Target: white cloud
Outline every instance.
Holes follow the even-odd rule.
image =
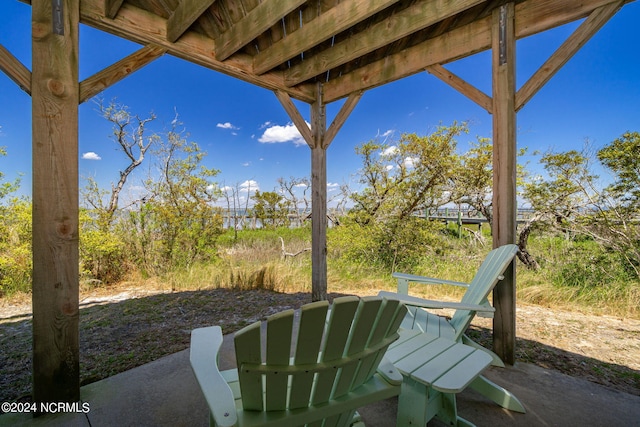
[[[396,153],[398,149],[397,146],[389,146],[381,152],[381,156],[390,156]]]
[[[260,190],[258,182],[254,180],[247,180],[240,184],[240,191],[243,192],[248,192]]]
[[[297,145],[302,145],[306,143],[297,128],[293,123],[290,123],[285,126],[273,125],[268,122],[264,124],[268,126],[258,141],[262,143],[282,143],[291,142]],[[310,125],[307,121],[307,124],[310,128]]]
[[[219,123],[215,126],[223,129],[227,129],[236,130],[240,128],[233,125],[229,122],[224,122],[226,123]]]
[[[293,187],[305,188],[303,187],[307,187],[309,186],[305,183],[302,182],[297,184]]]
[[[82,159],[89,160],[101,160],[101,158],[97,153],[93,152],[87,152],[82,154]]]
[[[327,183],[327,190],[329,191],[333,191],[337,190],[340,186],[338,183]]]
[[[419,162],[419,158],[417,157],[406,157],[403,163],[405,167],[409,168],[413,168]]]
[[[384,168],[388,171],[389,171],[393,169],[395,167],[392,165],[388,165]]]
[[[393,130],[390,129],[381,134],[382,137],[387,137],[393,134]]]
[[[250,166],[251,163],[249,162],[245,162],[241,164],[243,165],[242,166],[246,167]]]

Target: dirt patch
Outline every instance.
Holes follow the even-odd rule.
[[[80,322],[80,349],[81,383],[86,384],[135,367],[188,347],[191,329],[215,324],[220,325],[225,333],[233,332],[248,324],[285,309],[295,309],[310,301],[309,293],[284,294],[260,290],[245,291],[221,289],[179,292],[148,291],[133,288],[117,290],[110,295],[104,291],[91,293],[81,301]],[[602,316],[596,316],[535,306],[519,306],[517,312],[517,359],[605,385],[627,393],[640,395],[640,321]],[[9,305],[5,303],[0,310],[0,401],[29,400],[31,384],[31,317],[28,303]],[[491,319],[476,318],[468,335],[491,348]],[[330,301],[339,294],[331,294]]]

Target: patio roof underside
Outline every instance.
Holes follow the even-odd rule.
[[[504,0],[342,0],[103,0],[82,0],[79,22],[144,45],[143,49],[129,59],[132,67],[165,53],[170,54],[268,89],[285,92],[294,98],[310,103],[315,100],[317,83],[323,83],[323,102],[327,103],[491,48],[492,11],[508,2]],[[515,36],[521,38],[589,16],[597,8],[610,4],[612,0],[520,0],[515,2]],[[109,84],[110,75],[107,70],[81,86],[81,98],[86,99]]]

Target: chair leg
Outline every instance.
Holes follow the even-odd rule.
[[[442,396],[441,401],[441,406],[435,416],[439,420],[448,425],[460,427],[476,427],[474,424],[463,418],[457,415],[456,395],[453,393],[441,393]]]
[[[397,426],[414,426],[425,427],[430,419],[434,417],[435,411],[429,408],[430,402],[434,399],[429,394],[430,388],[425,385],[415,381],[410,378],[405,377],[402,384],[401,391],[398,397]]]
[[[456,395],[453,393],[443,393],[421,383],[405,377],[402,385],[402,389],[398,399],[397,426],[413,426],[426,427],[428,422],[435,417],[442,422],[448,425],[463,427],[475,427],[475,425],[457,415]]]
[[[517,397],[507,390],[500,386],[492,382],[482,375],[480,375],[470,383],[469,387],[475,390],[486,397],[490,399],[502,407],[516,412],[525,413],[526,411],[524,407]]]

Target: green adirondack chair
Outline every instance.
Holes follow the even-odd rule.
[[[358,419],[356,408],[397,395],[401,390],[402,375],[383,357],[389,345],[398,338],[398,329],[407,311],[403,304],[378,297],[348,297],[335,298],[331,308],[326,301],[312,303],[302,306],[299,317],[292,309],[271,316],[263,323],[257,322],[236,333],[234,340],[238,369],[220,372],[217,366],[217,356],[222,340],[222,330],[217,326],[192,330],[190,354],[191,365],[210,409],[210,425],[215,426],[338,426],[363,425]]]
[[[383,291],[379,292],[379,296],[398,299],[408,306],[408,312],[401,326],[402,328],[418,330],[433,335],[446,338],[484,350],[493,357],[493,365],[503,367],[505,365],[496,354],[471,340],[465,333],[475,315],[492,316],[495,310],[490,304],[487,298],[489,294],[499,281],[503,279],[503,274],[514,258],[518,250],[517,245],[509,244],[495,249],[490,252],[479,268],[472,281],[468,283],[425,277],[403,273],[393,273],[393,277],[398,279],[397,293]],[[420,284],[445,284],[468,288],[460,302],[451,302],[435,301],[409,296],[409,282]],[[469,386],[505,408],[519,412],[525,412],[524,407],[514,395],[502,387],[492,382],[480,374]],[[424,309],[454,309],[455,311],[451,319],[428,312]]]

